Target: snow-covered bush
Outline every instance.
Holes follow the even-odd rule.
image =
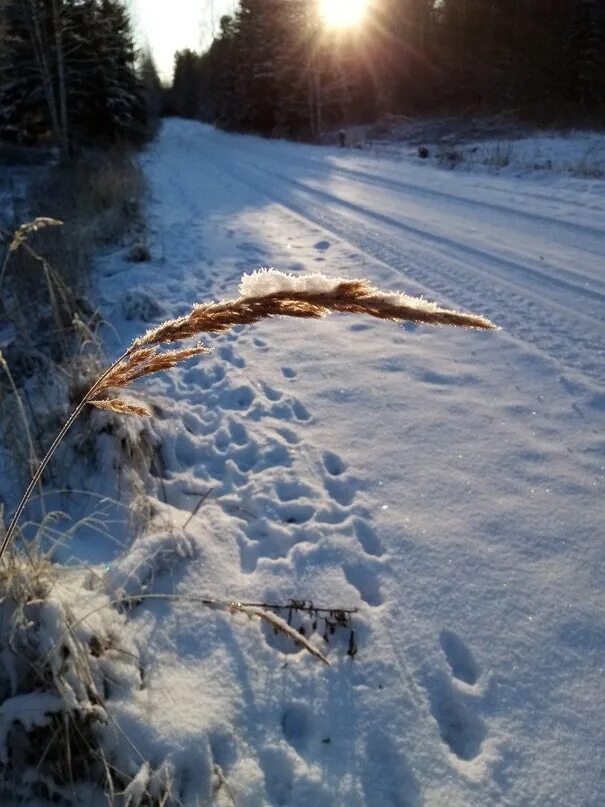
[[[124,644],[124,616],[111,607],[109,599],[86,570],[58,568],[38,553],[30,551],[7,556],[0,572],[0,768],[2,803],[9,799],[30,801],[33,795],[44,801],[66,803],[95,803],[91,798],[117,786],[128,786],[129,778],[120,777],[115,766],[103,750],[104,728],[110,721],[105,701],[111,686],[140,687],[140,673],[134,648]]]

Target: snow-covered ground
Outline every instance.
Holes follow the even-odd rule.
[[[504,119],[481,119],[439,118],[423,120],[393,118],[372,125],[354,126],[345,130],[347,143],[350,147],[362,150],[380,158],[401,159],[418,163],[424,160],[431,167],[436,165],[459,171],[478,171],[521,176],[536,171],[551,174],[563,173],[573,177],[589,179],[605,179],[605,136],[602,132],[575,130],[560,131],[531,129],[519,123]],[[337,142],[338,132],[333,132],[325,137],[332,143]]]
[[[354,153],[230,135],[196,123],[170,120],[142,160],[150,185],[150,263],[134,264],[114,255],[100,263],[98,284],[109,348],[116,351],[156,319],[185,313],[194,302],[236,296],[240,275],[260,266],[366,278],[385,289],[425,295],[438,303],[483,313],[503,327],[496,334],[396,325],[342,315],[321,322],[271,321],[212,340],[215,353],[141,385],[140,395],[157,410],[151,429],[160,455],[151,495],[155,524],[122,559],[107,547],[107,580],[111,587],[254,601],[312,600],[318,606],[360,608],[353,621],[357,655],[349,657],[350,630],[340,628],[324,643],[321,622],[311,638],[330,658],[330,669],[257,624],[186,601],[142,603],[131,612],[128,623],[142,655],[144,687],[113,695],[114,714],[133,757],[159,768],[167,759],[183,804],[328,806],[595,807],[603,803],[605,618],[603,528],[605,375],[604,332],[605,183],[541,173],[523,178],[452,172]]]

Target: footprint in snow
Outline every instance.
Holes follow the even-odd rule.
[[[288,428],[284,427],[280,427],[275,430],[277,434],[281,437],[290,445],[296,445],[300,443],[300,438],[298,434],[294,431]]]
[[[281,807],[291,804],[294,774],[293,763],[285,750],[272,746],[263,748],[259,755],[259,762],[264,773],[266,793],[270,805]]]
[[[224,410],[239,410],[243,411],[249,409],[254,401],[255,395],[254,390],[248,385],[243,384],[237,387],[225,388],[220,391],[217,396],[217,403],[220,408]]]
[[[293,529],[290,524],[282,522],[281,518],[274,519],[269,517],[257,518],[246,524],[243,534],[237,536],[240,554],[240,566],[243,574],[249,574],[255,571],[260,559],[278,560],[286,557],[295,545],[309,536],[301,528]],[[300,649],[294,645],[294,650]],[[272,629],[270,635],[274,635]]]
[[[351,479],[342,479],[326,477],[324,481],[325,488],[332,500],[343,507],[349,507],[353,504],[356,494],[356,488],[355,481]]]
[[[360,762],[361,774],[367,807],[419,807],[422,803],[420,788],[409,764],[394,738],[387,731],[378,730],[368,733],[365,742],[365,752]]]
[[[282,393],[267,384],[263,382],[260,382],[261,389],[262,389],[265,396],[270,402],[274,402],[279,401],[283,397]]]
[[[239,446],[244,446],[248,443],[250,439],[245,425],[239,421],[234,420],[230,420],[228,428],[232,442]]]
[[[270,415],[279,420],[292,421],[307,421],[312,417],[304,405],[297,398],[290,398],[286,400],[282,399],[273,404],[269,412]]]
[[[314,716],[308,707],[301,704],[295,704],[287,708],[282,715],[281,724],[282,732],[284,737],[291,746],[300,754],[304,752],[308,745],[310,737],[313,732],[313,726],[315,722]]]
[[[268,345],[266,341],[258,337],[253,337],[252,341],[255,346],[256,347],[260,349],[264,352],[268,352]]]
[[[262,459],[257,443],[251,440],[246,445],[239,447],[235,447],[229,452],[230,456],[240,472],[243,474],[248,474],[257,466]]]
[[[279,505],[275,507],[275,511],[279,519],[286,524],[304,524],[311,520],[315,513],[315,506],[308,504],[295,502],[291,502],[285,505]]]
[[[461,760],[470,761],[474,759],[480,754],[483,741],[486,736],[486,729],[483,721],[477,713],[476,707],[460,694],[454,687],[450,678],[439,670],[424,682],[429,694],[431,712],[438,725],[441,737],[451,751]]]
[[[349,564],[344,567],[344,573],[347,580],[358,592],[363,601],[368,605],[372,607],[378,607],[384,602],[377,576],[366,561],[358,564]]]
[[[439,640],[442,648],[454,677],[471,686],[476,684],[480,673],[479,669],[470,650],[464,642],[457,634],[450,630],[445,629],[440,633]]]
[[[223,346],[218,349],[219,357],[233,366],[241,369],[246,367],[246,361],[235,353],[233,347],[229,346]]]
[[[483,742],[487,735],[486,725],[480,713],[482,705],[479,693],[473,690],[479,676],[479,669],[470,650],[459,636],[450,630],[443,630],[440,635],[440,643],[450,669],[450,675],[443,670],[433,670],[424,676],[424,686],[428,693],[431,712],[437,723],[441,737],[452,753],[461,760],[470,761],[478,757],[481,752]]]
[[[322,459],[325,469],[331,476],[339,476],[346,470],[346,466],[342,459],[336,454],[329,451],[324,452]]]
[[[311,499],[315,498],[317,494],[313,488],[306,484],[297,480],[283,480],[276,483],[275,487],[275,491],[280,502],[284,503],[288,503],[303,497]]]
[[[365,331],[370,330],[374,327],[372,324],[364,323],[354,323],[347,326],[350,332],[361,332]]]
[[[372,555],[378,557],[382,556],[384,552],[382,544],[370,524],[364,518],[356,518],[353,523],[354,533],[365,551],[368,555]]]
[[[357,481],[354,477],[345,476],[346,466],[342,459],[336,454],[327,450],[322,457],[322,473],[324,486],[331,500],[344,508],[349,508],[353,503],[357,494]]]

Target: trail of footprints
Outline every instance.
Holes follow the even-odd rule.
[[[358,591],[361,599],[374,608],[383,602],[376,572],[380,569],[383,548],[358,500],[359,482],[339,455],[329,450],[321,451],[303,441],[304,425],[312,415],[294,394],[297,371],[287,365],[281,368],[282,383],[278,389],[261,380],[252,384],[246,374],[246,361],[235,349],[235,341],[250,339],[256,349],[268,349],[262,338],[229,334],[218,347],[215,360],[201,362],[165,380],[190,405],[182,420],[183,428],[175,435],[171,425],[164,431],[161,448],[163,490],[170,505],[191,511],[203,490],[212,488],[213,499],[238,521],[237,539],[242,572],[252,574],[259,564],[287,559],[297,568],[313,562],[313,551],[321,552],[321,558],[342,568],[346,581]],[[329,539],[345,535],[351,540],[347,549],[333,546]],[[200,482],[200,488],[192,491],[191,476]],[[310,476],[307,467],[309,460],[314,473]],[[295,550],[306,544],[300,556]],[[300,462],[303,452],[307,463]]]

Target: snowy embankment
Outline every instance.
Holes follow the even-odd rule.
[[[558,177],[523,179],[461,175],[321,149],[226,135],[193,122],[169,121],[142,161],[151,186],[150,217],[152,263],[135,265],[112,255],[99,268],[99,290],[109,345],[117,350],[156,320],[186,313],[193,302],[236,296],[240,275],[260,266],[367,279],[384,289],[424,295],[440,304],[484,313],[504,328],[498,333],[455,331],[334,316],[319,322],[273,320],[211,340],[215,353],[142,384],[140,398],[156,412],[150,430],[159,455],[151,485],[152,525],[123,558],[107,546],[108,591],[177,593],[183,601],[143,602],[129,614],[128,627],[141,651],[143,685],[114,690],[111,701],[126,766],[148,763],[186,804],[355,806],[487,805],[597,807],[602,797],[603,719],[603,484],[605,184]],[[330,669],[246,617],[208,610],[185,598],[205,596],[261,602],[313,601],[318,607],[356,607],[353,659],[350,628],[337,628],[326,643],[308,620],[307,633],[328,656]],[[133,792],[145,790],[150,768],[143,766]],[[91,534],[96,559],[104,548]]]
[[[352,127],[346,131],[347,141],[351,147],[371,153],[375,157],[409,161],[429,167],[439,166],[459,171],[488,172],[520,177],[536,172],[548,175],[564,174],[571,177],[596,180],[605,178],[605,134],[595,131],[569,130],[565,132],[532,130],[519,123],[499,119],[485,120],[450,118],[437,118],[428,120],[396,119],[373,125]],[[338,139],[334,133],[333,143]]]

